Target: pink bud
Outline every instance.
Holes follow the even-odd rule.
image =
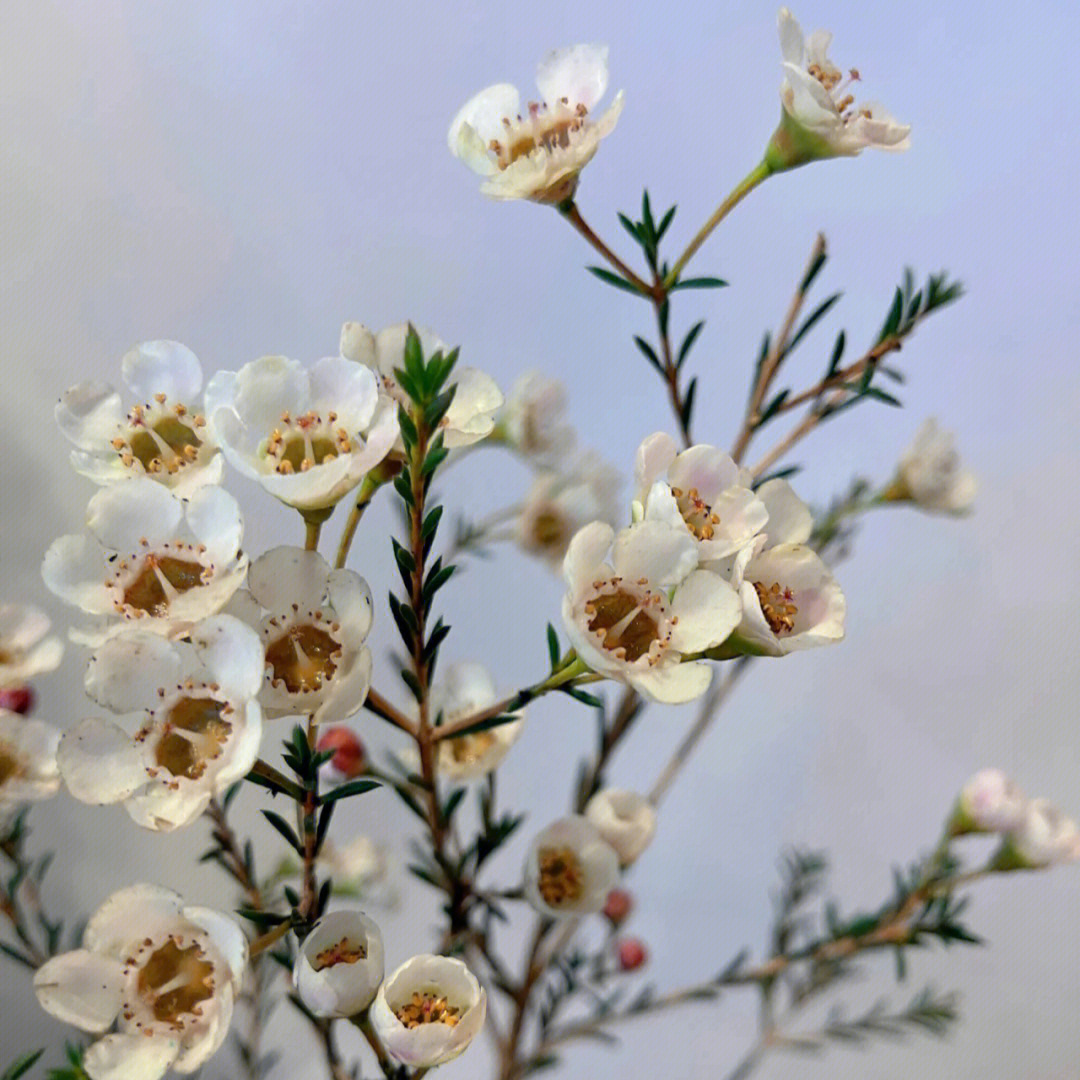
[[[366,754],[363,744],[351,730],[343,726],[333,726],[323,732],[318,740],[317,748],[319,752],[333,750],[334,754],[328,764],[345,779],[353,779],[363,774],[367,764]]]
[[[633,910],[634,903],[632,894],[624,889],[616,888],[608,893],[603,909],[603,913],[612,924],[617,927],[625,921]]]
[[[617,954],[619,965],[622,971],[629,972],[641,967],[647,962],[648,954],[646,947],[638,938],[627,938],[620,941],[617,946]]]
[[[28,714],[33,707],[35,700],[34,692],[30,686],[25,685],[0,689],[0,709],[24,715]]]

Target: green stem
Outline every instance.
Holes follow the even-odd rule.
[[[623,262],[586,223],[572,199],[558,206],[559,212],[616,271],[625,280],[646,297],[653,295],[653,289]]]
[[[686,265],[712,232],[736,205],[749,193],[773,173],[774,168],[763,159],[728,195],[698,232],[669,272],[663,282],[663,287],[667,292],[674,286]]]
[[[339,542],[334,566],[338,569],[344,568],[359,523],[374,494],[386,481],[382,478],[369,473],[360,485],[355,502],[344,527]]]
[[[321,522],[305,519],[305,549],[309,551],[317,551],[321,529]]]

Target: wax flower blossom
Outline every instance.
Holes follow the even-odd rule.
[[[768,480],[757,492],[769,515],[766,530],[732,559],[731,582],[739,590],[743,611],[739,627],[720,651],[726,656],[740,654],[779,656],[799,650],[832,643],[843,639],[846,602],[839,586],[822,560],[806,543],[812,531],[812,516],[784,479]]]
[[[206,387],[207,417],[231,465],[283,502],[302,511],[324,510],[333,506],[385,458],[398,436],[396,410],[381,398],[374,375],[340,357],[325,357],[309,365],[280,356],[264,356],[241,367],[239,371],[219,371]]]
[[[782,8],[777,19],[785,76],[781,87],[782,113],[781,122],[769,145],[765,160],[772,171],[780,171],[822,158],[857,155],[866,147],[897,151],[908,149],[910,127],[899,123],[878,104],[856,105],[850,86],[861,78],[857,69],[850,69],[847,79],[826,55],[833,35],[826,31],[816,31],[805,39],[799,24],[787,8]]]
[[[170,636],[182,636],[193,623],[220,611],[243,581],[248,559],[240,549],[243,527],[238,504],[224,489],[211,486],[200,488],[186,500],[146,476],[137,478],[101,489],[90,499],[87,510],[88,534],[62,536],[47,550],[41,571],[46,585],[60,598],[99,618],[99,625],[89,632],[72,632],[72,637],[95,645],[133,622],[139,629]]]
[[[594,121],[590,115],[605,93],[608,84],[607,47],[581,44],[548,53],[537,69],[537,83],[542,101],[530,103],[522,116],[519,91],[511,84],[495,84],[480,92],[462,107],[449,128],[448,141],[450,151],[484,179],[480,191],[496,200],[529,199],[540,203],[558,205],[574,197],[581,169],[592,159],[602,139],[613,130],[624,104],[621,90],[606,111]]]
[[[520,454],[538,464],[548,465],[566,456],[576,442],[576,433],[566,419],[567,401],[566,389],[561,381],[535,371],[526,373],[516,380],[497,419],[495,433]]]
[[[572,815],[555,821],[539,833],[531,843],[524,869],[524,891],[526,898],[538,912],[554,917],[602,912],[610,892],[620,878],[619,855],[591,821],[580,815]]]
[[[897,501],[911,501],[922,509],[950,514],[961,514],[970,509],[976,495],[977,483],[974,474],[963,468],[955,447],[953,434],[939,428],[934,418],[928,418],[920,427],[911,443],[902,455],[896,477],[883,494],[886,499]]]
[[[644,439],[637,452],[635,470],[637,489],[634,505],[634,520],[657,520],[683,527],[697,542],[700,562],[723,558],[745,548],[765,526],[768,514],[764,504],[749,487],[735,462],[723,450],[707,445],[695,445],[680,453],[672,436],[659,432]]]
[[[326,876],[332,879],[334,896],[359,898],[368,903],[390,906],[397,900],[396,894],[389,881],[390,861],[386,850],[366,835],[356,834],[343,843],[337,844],[327,838],[316,857],[317,868]]]
[[[999,769],[989,768],[976,773],[964,786],[957,801],[949,827],[950,835],[957,836],[969,833],[991,833],[1010,832],[1020,828],[1026,815],[1029,800],[1015,783]]]
[[[193,1073],[219,1049],[227,1034],[248,957],[244,933],[228,915],[206,908],[189,906],[175,892],[149,884],[137,884],[113,893],[90,919],[84,932],[82,948],[55,956],[36,971],[33,986],[42,1007],[53,1016],[90,1033],[103,1035],[83,1051],[82,1068],[92,1080],[159,1080],[170,1068],[179,1073]]]
[[[70,793],[81,801],[93,804],[121,803],[135,822],[154,831],[169,831],[192,823],[212,799],[249,772],[259,753],[263,717],[256,698],[263,680],[264,659],[259,635],[239,620],[220,614],[190,628],[190,642],[174,642],[137,630],[110,639],[90,658],[85,681],[89,697],[120,715],[117,722],[101,718],[87,719],[65,732],[58,753],[59,770]]]
[[[656,829],[656,813],[651,803],[641,795],[625,789],[608,788],[598,791],[585,806],[584,815],[595,827],[605,841],[615,849],[622,867],[627,867],[636,861],[652,840]]]
[[[564,562],[564,575],[569,587],[563,602],[562,615],[568,636],[579,658],[596,672],[624,682],[651,699],[667,703],[684,703],[705,693],[712,675],[706,661],[683,662],[683,654],[701,652],[721,644],[740,622],[741,606],[735,589],[717,574],[698,568],[697,541],[683,528],[659,521],[644,521],[615,533],[611,527],[599,521],[584,527],[572,540]],[[605,561],[612,548],[611,562]]]
[[[454,398],[438,425],[448,450],[468,446],[486,437],[495,427],[494,415],[503,404],[503,395],[492,378],[477,368],[455,365],[447,381],[447,387],[454,387]],[[411,400],[398,382],[396,370],[404,368],[406,342],[410,328],[408,323],[395,324],[374,334],[359,322],[346,322],[341,330],[340,349],[342,357],[373,371],[380,381],[382,392],[399,405],[408,408]],[[440,351],[445,356],[452,350],[429,330],[416,329],[423,355],[429,357]]]
[[[10,816],[27,803],[42,800],[55,794],[61,785],[56,760],[56,751],[62,733],[59,729],[42,721],[0,709],[0,829],[6,823]]]
[[[211,436],[201,410],[202,368],[196,356],[184,345],[171,341],[143,341],[123,357],[121,367],[123,381],[137,400],[125,414],[120,395],[108,384],[85,381],[67,390],[56,407],[55,416],[63,434],[75,445],[70,461],[77,472],[102,485],[137,476],[149,476],[182,495],[189,495],[200,486],[220,482],[224,466],[215,439]]]
[[[350,1017],[366,1009],[371,1003],[382,981],[384,971],[383,942],[378,926],[369,917],[358,911],[339,910],[326,914],[316,922],[300,946],[293,969],[293,984],[304,1005],[318,1017]]]
[[[259,631],[264,646],[266,674],[260,699],[267,717],[308,715],[317,723],[337,723],[354,714],[361,707],[370,687],[372,656],[365,643],[372,624],[372,599],[366,581],[350,569],[332,569],[318,552],[283,545],[267,552],[252,563],[248,577],[248,591],[238,593],[229,609]]]
[[[1028,803],[1019,827],[1007,834],[1005,844],[994,862],[999,869],[1041,868],[1068,861],[1080,860],[1080,827],[1047,799],[1038,798]]]
[[[63,653],[63,643],[55,636],[47,636],[50,622],[47,616],[36,607],[16,604],[1,604],[0,609],[0,690],[20,687],[35,676],[54,670],[59,666]]]
[[[371,1008],[370,1020],[381,1043],[394,1060],[414,1068],[426,1069],[448,1062],[463,1052],[482,1027],[486,1013],[486,993],[462,960],[423,953],[408,960],[383,981]]]

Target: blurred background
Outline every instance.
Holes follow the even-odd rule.
[[[209,374],[273,352],[309,359],[335,351],[343,319],[378,327],[407,318],[432,328],[507,389],[519,373],[538,368],[566,380],[580,437],[628,473],[640,438],[671,423],[661,385],[629,340],[652,331],[649,309],[583,272],[596,258],[549,208],[485,201],[472,174],[446,152],[446,127],[461,103],[487,83],[510,80],[530,97],[536,60],[550,48],[583,40],[610,44],[611,90],[626,89],[623,118],[584,175],[577,202],[587,219],[626,256],[614,211],[636,211],[645,184],[658,207],[678,202],[671,247],[676,251],[759,156],[778,118],[780,66],[772,3],[420,4],[6,0],[0,37],[0,465],[2,598],[44,605],[63,633],[73,617],[40,584],[40,557],[56,535],[79,530],[92,485],[71,472],[51,407],[64,388],[90,376],[119,382],[119,357],[139,340],[171,337],[191,346]],[[968,287],[966,299],[929,321],[902,352],[904,410],[866,404],[802,444],[799,494],[822,502],[857,473],[883,480],[925,415],[953,429],[982,486],[974,515],[955,521],[899,509],[870,516],[839,576],[848,599],[848,638],[841,646],[756,666],[662,808],[658,839],[628,878],[639,904],[632,928],[650,947],[649,978],[666,989],[710,977],[744,945],[762,951],[778,853],[793,842],[830,850],[833,891],[848,908],[874,905],[888,893],[891,868],[929,848],[962,781],[982,765],[1002,766],[1026,788],[1080,815],[1074,615],[1080,591],[1077,419],[1080,400],[1076,126],[1070,113],[1080,12],[1074,3],[991,4],[975,18],[965,6],[915,0],[900,6],[816,0],[795,10],[805,29],[832,28],[836,62],[862,70],[863,92],[913,126],[911,152],[821,163],[771,180],[735,212],[692,264],[732,282],[718,293],[683,294],[673,309],[676,329],[708,319],[690,364],[700,375],[696,437],[730,446],[763,329],[778,326],[818,229],[832,252],[817,289],[845,291],[828,325],[847,328],[851,345],[873,341],[903,268],[953,271]],[[1079,1049],[1080,872],[1074,867],[991,882],[977,890],[969,922],[990,947],[914,956],[906,986],[895,988],[887,961],[829,999],[857,1008],[886,993],[901,1003],[925,983],[961,990],[964,1019],[949,1039],[765,1060],[760,1076],[1075,1078]],[[149,877],[203,904],[231,905],[231,883],[194,859],[207,842],[201,825],[168,837],[141,832],[120,808],[90,809],[62,795],[32,812],[34,850],[58,849],[46,900],[74,921],[120,885]],[[442,603],[454,627],[443,660],[488,658],[507,691],[545,672],[544,624],[558,615],[560,579],[514,550],[502,550],[448,586]],[[620,1050],[582,1044],[567,1052],[563,1076],[723,1076],[754,1039],[754,1001],[749,991],[622,1028]],[[577,759],[592,744],[591,716],[562,698],[539,703],[506,765],[502,792],[533,815],[501,867],[511,882],[529,833],[565,811]],[[397,850],[404,906],[384,923],[389,967],[432,945],[433,897],[403,873],[406,815],[382,792],[334,819],[337,835],[362,830]],[[460,465],[446,486],[449,509],[476,518],[523,495],[528,470],[494,449]],[[364,522],[351,560],[376,593],[376,684],[397,693],[389,662],[390,510],[378,505]],[[0,979],[0,1061],[48,1042],[55,1065],[67,1030],[40,1011],[23,972],[8,965]],[[653,708],[611,768],[613,783],[645,789],[692,719],[694,710]],[[248,550],[302,540],[300,520],[230,474],[227,481],[246,509]],[[38,715],[66,727],[92,712],[81,691],[82,655],[72,645],[61,670],[40,680]],[[269,1038],[286,1049],[276,1076],[306,1075],[313,1047],[279,1008]],[[275,837],[242,794],[238,820],[273,859]],[[833,338],[825,329],[802,350],[809,380]],[[375,754],[391,743],[366,713],[353,722]],[[447,1077],[483,1076],[483,1049],[445,1068]],[[235,1075],[223,1052],[203,1075]]]

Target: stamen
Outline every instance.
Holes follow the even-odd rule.
[[[395,1015],[406,1028],[412,1029],[424,1024],[441,1023],[450,1027],[456,1026],[460,1020],[460,1009],[449,1004],[445,996],[437,996],[432,993],[414,993],[410,1002],[394,1010]]]

